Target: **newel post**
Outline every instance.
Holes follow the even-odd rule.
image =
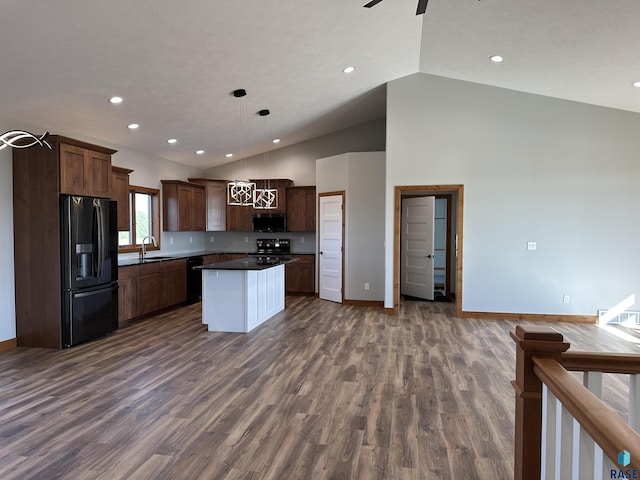
[[[517,345],[516,350],[516,378],[512,383],[516,391],[515,400],[515,453],[514,476],[515,480],[539,480],[541,471],[541,441],[542,419],[542,383],[534,373],[532,357],[550,357],[559,360],[562,353],[569,349],[570,344],[563,341],[563,335],[549,327],[529,326],[517,326],[515,332],[510,333]]]

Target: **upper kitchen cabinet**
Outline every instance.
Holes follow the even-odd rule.
[[[287,230],[293,232],[313,232],[316,228],[316,186],[297,186],[287,188],[286,206],[287,220]]]
[[[111,198],[111,182],[112,178],[111,155],[116,151],[61,137],[57,137],[57,144],[59,159],[59,192],[65,194],[107,198]]]
[[[108,148],[99,146],[57,135],[52,135],[46,138],[52,148],[35,147],[24,149],[14,149],[14,158],[20,168],[22,162],[28,162],[29,166],[37,165],[41,168],[32,169],[31,176],[32,182],[41,181],[56,189],[58,194],[64,194],[107,198],[111,198],[111,183],[112,179],[111,156],[117,151]]]
[[[128,231],[130,227],[129,223],[130,221],[129,183],[129,175],[133,170],[116,166],[112,166],[111,199],[117,201],[117,222],[119,231]]]
[[[204,186],[205,195],[206,227],[206,231],[225,231],[227,228],[226,188],[227,180],[218,179],[196,178],[188,178],[189,182],[196,183]]]
[[[205,187],[202,185],[175,180],[162,180],[163,212],[163,231],[205,231]]]

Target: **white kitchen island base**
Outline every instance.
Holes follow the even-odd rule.
[[[284,309],[285,291],[284,264],[280,264],[267,268],[256,270],[202,269],[202,322],[208,325],[208,330],[218,332],[248,332]]]

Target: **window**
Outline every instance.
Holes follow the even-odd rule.
[[[160,246],[160,223],[159,190],[131,185],[129,191],[130,214],[129,223],[129,230],[125,231],[119,231],[119,252],[132,252],[139,251],[143,239],[147,236],[151,235],[155,237],[158,243],[158,247],[154,247],[148,239],[145,243],[148,244],[147,250],[157,250]]]

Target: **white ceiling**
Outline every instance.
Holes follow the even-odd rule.
[[[224,153],[251,155],[273,148],[271,137],[282,137],[281,147],[385,116],[385,83],[418,71],[615,108],[640,112],[640,89],[630,85],[640,79],[640,2],[636,0],[430,0],[425,16],[415,16],[416,0],[386,0],[371,9],[361,8],[367,0],[56,0],[5,0],[0,3],[0,115],[43,126],[52,132],[82,135],[190,165],[205,168],[227,162]],[[235,88],[245,88],[249,94],[241,101],[230,94]],[[115,94],[126,100],[116,107],[106,101]],[[487,58],[495,53],[505,57],[503,64],[494,64]],[[254,113],[266,107],[273,113],[265,119]],[[350,64],[357,69],[347,76],[340,71]],[[135,132],[126,128],[132,121],[141,125]],[[176,145],[166,144],[171,137],[179,139]],[[207,152],[200,157],[193,152],[200,148]]]

